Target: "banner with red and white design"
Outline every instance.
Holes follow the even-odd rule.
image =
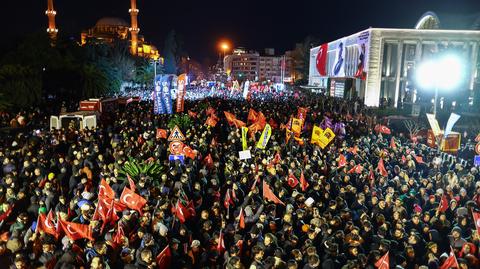
[[[177,114],[179,112],[183,112],[184,110],[184,97],[186,92],[187,76],[186,74],[182,74],[178,76],[177,83],[177,93],[176,110]]]

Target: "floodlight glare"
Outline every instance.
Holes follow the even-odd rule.
[[[463,70],[461,60],[457,56],[453,55],[447,55],[440,59],[438,66],[440,70],[438,70],[438,80],[437,84],[440,89],[452,89],[458,87],[462,79]]]
[[[446,90],[453,89],[459,86],[459,85],[462,80],[463,68],[461,60],[455,55],[450,54],[435,60],[429,60],[421,63],[417,70],[416,75],[416,80],[421,88],[430,89],[438,88],[439,89]]]
[[[419,65],[416,71],[415,78],[420,88],[431,89],[435,89],[435,97],[433,103],[434,105],[433,110],[433,114],[436,115],[437,102],[439,89],[444,90],[450,90],[458,88],[463,78],[464,71],[463,68],[463,64],[458,56],[450,54],[448,54],[435,59],[425,61]]]
[[[420,64],[418,68],[417,69],[416,76],[416,80],[421,88],[427,88],[429,89],[434,88],[435,84],[435,79],[437,71],[437,66],[435,62],[430,60],[431,61],[426,61]]]

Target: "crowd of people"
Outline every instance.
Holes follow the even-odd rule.
[[[445,160],[438,158],[440,152],[412,142],[403,135],[376,133],[374,129],[375,122],[362,105],[343,100],[296,92],[291,94],[260,93],[250,96],[248,101],[215,96],[203,100],[187,101],[184,108],[191,118],[191,125],[180,130],[187,136],[184,143],[197,153],[192,159],[169,161],[168,140],[156,136],[156,128],[167,129],[169,115],[152,115],[152,102],[133,103],[124,111],[116,113],[114,125],[90,129],[43,130],[35,135],[23,133],[1,141],[0,158],[1,166],[0,199],[0,264],[5,268],[286,268],[377,268],[384,262],[391,268],[444,268],[454,255],[458,268],[479,268],[480,235],[476,228],[473,214],[480,208],[480,175],[476,168],[463,166],[453,158]],[[223,112],[229,112],[248,125],[253,123],[247,119],[250,109],[261,112],[274,128],[265,150],[255,148],[262,131],[247,136],[252,158],[240,161],[238,152],[242,150],[241,130],[227,121]],[[345,124],[345,135],[334,140],[324,149],[309,143],[313,125],[320,125],[325,118]],[[161,165],[164,169],[159,178],[141,174],[129,179],[120,172],[130,159]],[[308,107],[303,131],[299,139],[286,139],[286,130],[290,117],[296,116],[298,107]],[[125,190],[135,192],[129,196],[144,199],[140,207],[134,207],[125,200]],[[216,126],[209,126],[204,122],[214,114],[218,119]],[[277,202],[265,198],[266,187],[278,198]],[[98,216],[104,206],[108,207],[108,216]]]

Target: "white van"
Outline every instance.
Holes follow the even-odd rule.
[[[61,113],[60,116],[50,116],[50,130],[57,129],[73,127],[74,129],[95,128],[97,127],[97,122],[99,118],[99,113],[95,111],[79,111],[75,112],[71,112]]]

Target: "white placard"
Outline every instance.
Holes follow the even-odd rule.
[[[244,160],[252,158],[251,155],[251,154],[250,150],[245,150],[243,151],[239,151],[239,156],[240,160]]]

